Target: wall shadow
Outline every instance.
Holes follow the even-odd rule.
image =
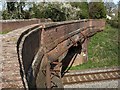
[[[28,88],[30,89],[31,87],[36,88],[36,86],[35,81],[34,83],[35,77],[33,75],[33,70],[31,66],[34,59],[34,57],[38,51],[38,50],[40,46],[40,38],[41,40],[40,35],[41,35],[40,31],[41,31],[40,29],[34,30],[39,26],[35,26],[35,27],[29,29],[22,33],[19,38],[17,42],[17,48],[16,46],[17,50],[18,58],[20,70],[20,73],[23,84],[25,90]]]
[[[61,74],[62,78],[64,75],[70,68],[74,62],[74,61],[78,54],[80,54],[82,49],[82,45],[79,41],[77,44],[79,44],[77,46],[73,46],[70,48],[69,49],[67,54],[62,61],[62,65]],[[68,67],[72,59],[73,59],[72,63],[71,63],[70,67]]]

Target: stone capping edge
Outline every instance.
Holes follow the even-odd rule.
[[[74,20],[68,21],[56,22],[47,23],[43,23],[44,27],[43,28],[45,29],[54,27],[63,25],[75,23],[83,22],[87,22],[89,20],[86,19],[82,19],[84,20]]]
[[[44,27],[43,28],[45,29],[54,27],[68,24],[76,23],[83,22],[91,21],[104,20],[102,19],[83,19],[81,20],[74,20],[68,21],[56,22],[52,22],[48,23],[50,22],[46,23],[42,23]]]

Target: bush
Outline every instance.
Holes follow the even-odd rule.
[[[116,28],[118,28],[118,24],[119,26],[118,21],[119,20],[107,20],[107,23]]]

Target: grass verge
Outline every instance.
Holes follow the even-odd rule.
[[[6,34],[10,31],[5,31],[7,32],[0,32],[0,34]]]

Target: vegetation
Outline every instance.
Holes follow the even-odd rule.
[[[4,32],[0,31],[0,34],[7,34],[9,32]]]
[[[110,20],[108,19],[106,20],[107,22],[108,23],[112,26],[116,28],[118,28],[120,24],[119,22],[120,20],[120,7],[117,8],[119,9],[114,9],[118,7],[116,6],[115,5],[113,2],[110,3],[106,3],[107,13],[107,15],[111,16],[113,18]],[[114,16],[113,14],[112,16],[113,12],[117,15]],[[118,6],[120,6],[120,2],[119,0]]]
[[[29,3],[21,2],[7,2],[7,9],[4,10],[2,14],[3,19],[22,19],[39,18],[50,18],[54,21],[60,21],[80,19],[85,19],[89,18],[89,14],[93,18],[104,18],[106,13],[105,12],[104,6],[102,2],[93,3],[83,2],[71,2],[63,3],[57,2],[51,3],[53,2],[45,3],[46,2],[41,3],[37,3],[33,2]],[[90,14],[89,13],[89,5],[90,7]],[[27,6],[27,9],[25,9],[25,6]]]
[[[7,2],[7,9],[3,11],[2,15],[3,19],[21,19],[25,18],[25,11],[23,10],[25,6],[25,2]]]
[[[120,64],[118,60],[118,28],[114,28],[109,25],[107,25],[104,31],[99,33],[92,37],[90,42],[89,44],[88,51],[89,49],[88,53],[89,57],[88,55],[89,60],[88,62],[81,65],[75,66],[76,67],[71,67],[72,71],[74,68],[74,70],[83,69],[95,68],[106,67],[115,66],[119,66]]]
[[[107,20],[107,24],[108,23],[112,26],[116,28],[118,28],[118,24],[119,26],[118,21],[120,20]]]
[[[104,7],[104,3],[102,2],[90,2],[89,5],[89,14],[91,19],[97,19],[95,18],[99,19],[102,18],[106,18],[106,8]]]
[[[79,8],[80,9],[77,13],[76,17],[83,19],[85,19],[89,18],[89,12],[88,14],[89,10],[89,7],[87,2],[72,2],[70,3],[72,7]]]

